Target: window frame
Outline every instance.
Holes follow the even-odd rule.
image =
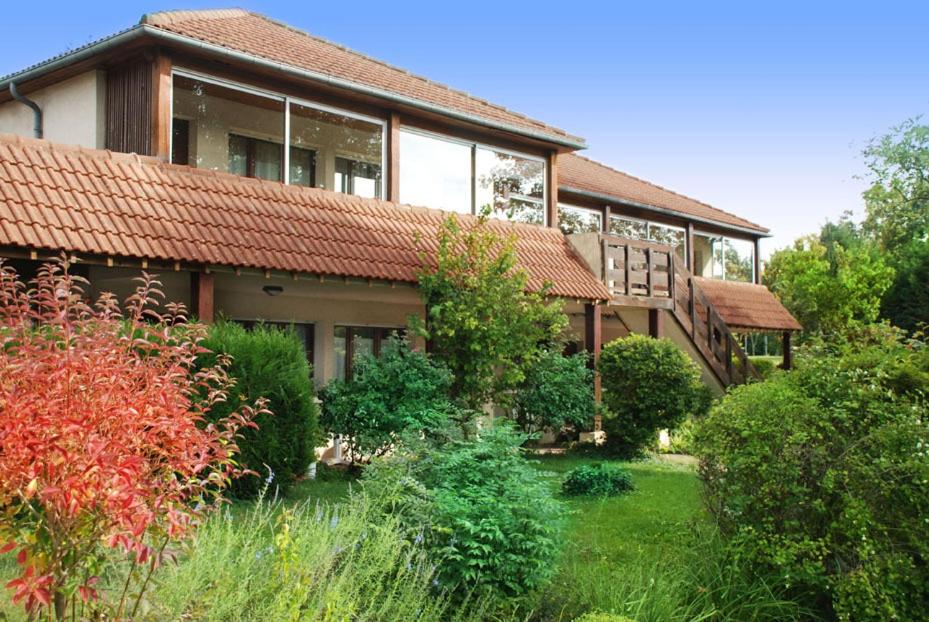
[[[357,325],[335,324],[332,332],[333,340],[333,354],[335,354],[335,346],[334,348],[336,330],[341,328],[345,330],[345,358],[343,368],[345,372],[345,376],[342,380],[347,380],[351,378],[353,373],[354,357],[354,331],[372,329],[374,333],[372,348],[372,353],[374,357],[378,357],[380,353],[382,342],[390,337],[391,333],[396,332],[402,335],[407,328],[400,326],[378,326],[355,324]],[[339,379],[337,375],[333,378]],[[332,362],[335,363],[335,357]]]
[[[557,206],[559,217],[558,227],[560,230],[561,225],[560,221],[560,217],[563,208],[578,210],[586,212],[597,213],[600,218],[600,225],[599,232],[604,233],[608,233],[607,211],[605,208],[587,207],[566,203],[558,202]]]
[[[541,200],[543,218],[542,227],[550,226],[548,211],[546,207],[548,203],[549,181],[551,173],[547,158],[498,146],[480,141],[468,140],[432,131],[411,125],[405,125],[400,128],[400,132],[406,132],[467,147],[471,150],[470,167],[471,188],[470,215],[476,215],[478,187],[478,181],[476,171],[477,149],[483,149],[515,157],[522,158],[538,162],[543,165],[543,190]],[[403,151],[399,152],[401,159]]]
[[[282,177],[282,183],[290,186],[290,150],[292,146],[290,132],[291,105],[293,104],[327,113],[375,124],[380,126],[381,140],[381,165],[382,177],[380,191],[377,198],[384,199],[387,185],[386,175],[389,168],[387,160],[388,149],[387,120],[323,104],[302,98],[255,87],[237,81],[229,80],[182,67],[174,67],[171,71],[171,82],[170,113],[172,124],[169,134],[169,154],[173,154],[174,86],[175,76],[203,82],[273,100],[282,102],[284,106]],[[245,137],[250,137],[247,128],[236,128],[236,133]],[[318,153],[318,145],[312,148]],[[337,154],[342,158],[346,154]],[[296,148],[307,148],[301,145]],[[259,139],[258,136],[250,136]]]
[[[693,234],[694,237],[701,236],[707,238],[716,238],[720,240],[723,246],[722,253],[721,269],[722,275],[718,280],[729,281],[726,275],[726,261],[725,257],[726,245],[730,240],[734,240],[750,244],[752,249],[751,274],[751,280],[747,283],[757,283],[758,276],[755,272],[757,262],[755,256],[757,249],[754,243],[755,239],[741,238],[735,237],[723,234],[712,233],[705,230],[694,229]],[[745,281],[731,281],[734,282],[747,282]],[[710,279],[716,277],[706,277]]]

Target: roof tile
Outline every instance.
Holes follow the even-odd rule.
[[[734,330],[742,329],[757,330],[793,331],[802,329],[801,325],[765,286],[757,284],[696,277],[696,281],[715,307],[724,321]]]
[[[420,248],[435,249],[434,236],[447,214],[440,211],[396,205],[392,203],[166,164],[155,159],[56,145],[45,141],[0,135],[0,217],[4,222],[0,244],[26,245],[47,249],[300,272],[414,282],[421,265]],[[550,278],[554,295],[599,301],[610,297],[608,291],[572,252],[559,230],[490,220],[488,227],[502,234],[517,233],[517,255],[535,288]],[[464,225],[475,222],[474,216],[458,216]],[[22,235],[13,234],[6,221],[15,223]],[[9,170],[20,172],[23,181],[17,181]]]

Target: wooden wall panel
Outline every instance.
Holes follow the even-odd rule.
[[[106,148],[113,151],[146,155],[154,155],[152,142],[153,132],[152,114],[154,97],[152,80],[153,66],[151,62],[140,59],[140,61],[112,68],[107,71],[106,98]]]

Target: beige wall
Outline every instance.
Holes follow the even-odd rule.
[[[25,94],[42,108],[44,138],[59,143],[100,149],[105,148],[105,74],[101,71],[90,71],[62,82]],[[28,137],[33,137],[34,118],[33,111],[25,105],[14,100],[0,105],[0,133],[10,133]]]

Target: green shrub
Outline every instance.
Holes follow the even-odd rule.
[[[606,435],[606,449],[611,453],[624,457],[633,457],[652,444],[659,430],[676,428],[688,415],[699,416],[705,413],[711,402],[709,390],[702,382],[699,367],[670,340],[652,338],[634,334],[625,338],[612,341],[603,348],[599,364],[603,393],[603,402],[608,412],[604,420]]]
[[[327,432],[341,435],[349,457],[353,460],[379,455],[386,452],[402,433],[409,431],[422,431],[440,427],[445,420],[449,407],[448,393],[452,380],[451,374],[445,367],[430,360],[424,353],[412,350],[407,340],[392,336],[382,347],[378,358],[371,355],[362,357],[355,363],[351,379],[332,381],[322,392],[322,423]]]
[[[241,463],[261,476],[241,477],[232,483],[232,492],[236,497],[246,498],[255,496],[264,484],[265,479],[271,478],[282,491],[286,491],[296,477],[303,475],[314,460],[314,448],[320,439],[318,416],[310,370],[302,343],[292,330],[258,325],[251,331],[235,323],[222,321],[211,326],[208,339],[202,344],[213,353],[202,357],[208,366],[219,354],[232,356],[228,374],[237,380],[227,401],[214,410],[210,416],[221,417],[239,408],[240,403],[251,403],[259,397],[267,397],[270,414],[257,417],[258,429],[245,430],[239,443]]]
[[[533,433],[548,429],[557,432],[566,426],[571,426],[580,431],[589,426],[593,419],[595,408],[593,389],[593,372],[588,366],[589,355],[583,353],[566,357],[554,349],[543,353],[534,365],[527,369],[525,380],[517,389],[515,399],[514,418],[521,429],[527,433]]]
[[[562,504],[556,500],[542,474],[523,458],[521,446],[526,438],[501,423],[481,430],[474,439],[453,441],[439,448],[425,444],[406,444],[394,455],[374,463],[366,469],[363,482],[368,495],[381,501],[386,512],[402,518],[407,533],[424,540],[443,585],[454,586],[463,593],[474,591],[499,597],[523,595],[545,583],[554,571],[559,550],[563,511]]]
[[[566,495],[611,496],[628,492],[633,489],[631,474],[626,470],[615,465],[604,463],[596,464],[583,464],[569,472],[562,484],[562,490]]]
[[[925,538],[929,509],[929,452],[926,445],[929,435],[919,370],[926,351],[920,344],[880,341],[851,347],[817,348],[798,358],[796,369],[761,383],[733,389],[698,427],[697,443],[708,502],[732,550],[758,568],[771,573],[802,602],[840,620],[922,620],[929,607],[929,539]]]
[[[594,612],[595,613],[589,613],[575,619],[574,622],[636,622],[627,617],[614,614]]]
[[[141,620],[196,620],[200,622],[262,622],[282,620],[350,620],[409,621],[480,620],[485,618],[485,603],[475,600],[454,608],[446,592],[435,587],[435,573],[421,545],[412,544],[402,537],[396,520],[375,511],[366,498],[357,495],[347,503],[329,507],[308,503],[293,508],[261,501],[244,513],[224,513],[213,517],[199,531],[189,547],[182,551],[177,564],[167,564],[152,595],[150,612]]]
[[[762,379],[766,379],[775,373],[778,368],[778,364],[774,358],[765,356],[754,356],[749,358],[752,365],[762,378]]]

